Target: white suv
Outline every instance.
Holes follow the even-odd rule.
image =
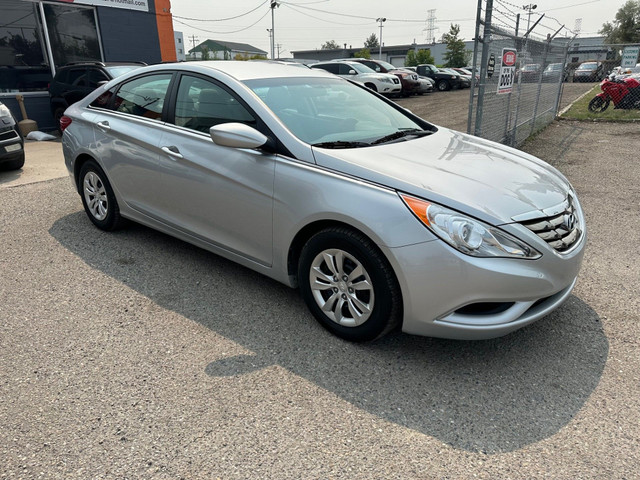
[[[324,70],[342,77],[348,78],[382,94],[393,94],[400,93],[402,89],[401,83],[397,76],[385,73],[379,73],[364,65],[358,62],[338,61],[332,61],[328,62],[321,62],[310,65],[311,68]]]

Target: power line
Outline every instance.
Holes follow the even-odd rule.
[[[173,18],[178,18],[184,20],[194,21],[209,22],[219,22],[231,20],[243,17],[257,10],[268,2],[270,0],[264,0],[261,4],[254,8],[246,12],[239,15],[234,16],[220,19],[205,19],[185,17],[174,15],[172,14]]]
[[[257,20],[257,21],[250,25],[241,29],[232,31],[224,32],[220,32],[203,29],[186,23],[178,20],[173,20],[176,22],[194,29],[197,30],[209,33],[220,34],[224,35],[225,34],[231,34],[241,32],[250,29],[258,23],[263,19],[270,13],[270,9],[265,12],[265,14]]]

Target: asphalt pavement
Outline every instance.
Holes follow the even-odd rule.
[[[127,479],[304,479],[311,478],[386,479],[474,478],[635,479],[640,465],[640,350],[639,346],[640,240],[640,166],[636,159],[640,144],[638,125],[556,122],[522,147],[562,170],[575,187],[587,215],[589,242],[578,284],[566,304],[543,320],[503,338],[479,342],[460,342],[395,334],[372,344],[354,345],[331,336],[316,324],[295,291],[210,253],[135,224],[115,233],[100,232],[88,221],[61,163],[60,143],[28,144],[24,172],[0,172],[0,478]],[[45,180],[33,166],[37,160],[53,168]]]

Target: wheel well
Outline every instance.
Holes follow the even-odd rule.
[[[295,279],[295,287],[297,284],[297,278],[298,264],[303,247],[311,237],[322,230],[331,227],[341,227],[349,229],[358,233],[368,238],[372,243],[380,252],[382,256],[386,259],[384,252],[380,251],[375,242],[364,232],[356,228],[349,224],[343,222],[332,220],[320,220],[307,225],[298,232],[291,243],[288,254],[287,265],[288,273],[289,277]],[[393,272],[391,263],[387,260]]]
[[[90,155],[86,154],[82,154],[77,157],[74,163],[74,180],[77,189],[80,193],[81,189],[79,182],[79,175],[83,165],[88,161],[94,160]]]
[[[377,88],[376,88],[375,84],[368,82],[364,84],[365,86],[366,87],[372,90],[377,92]]]

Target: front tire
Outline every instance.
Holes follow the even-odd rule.
[[[439,80],[436,85],[437,89],[440,91],[447,91],[451,89],[449,82],[445,80]]]
[[[16,170],[20,169],[24,166],[25,160],[25,155],[24,150],[17,159],[3,163],[1,167],[0,166],[0,170]]]
[[[371,240],[360,233],[343,227],[335,227],[323,230],[314,235],[303,248],[298,267],[298,278],[302,296],[311,312],[323,327],[341,338],[354,342],[370,341],[383,336],[399,324],[401,316],[401,298],[399,286],[391,267],[386,259]]]
[[[588,110],[593,113],[602,113],[608,108],[610,101],[608,98],[606,100],[600,96],[596,96],[590,101],[588,106]]]
[[[122,220],[117,202],[111,186],[104,172],[95,161],[89,160],[81,167],[79,178],[81,196],[84,208],[87,215],[94,225],[103,230],[110,231],[118,229],[122,224]]]

